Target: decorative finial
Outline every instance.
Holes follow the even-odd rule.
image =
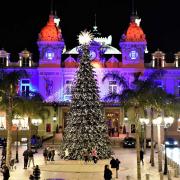
[[[51,0],[51,5],[50,9],[51,7],[50,11],[50,15],[53,15],[53,0]]]
[[[94,38],[92,34],[89,32],[85,30],[86,31],[82,31],[79,35],[78,37],[79,43],[79,44],[84,45],[89,45],[90,43],[93,39]]]

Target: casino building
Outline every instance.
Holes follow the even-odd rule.
[[[36,91],[40,92],[51,111],[51,116],[43,123],[39,125],[38,134],[42,136],[46,134],[51,134],[59,125],[63,129],[66,123],[66,116],[69,108],[69,104],[71,97],[72,82],[79,64],[78,53],[78,46],[67,52],[63,38],[63,34],[59,25],[59,20],[56,16],[50,15],[46,25],[40,30],[39,37],[37,41],[39,52],[39,62],[37,63],[33,62],[33,54],[26,49],[19,53],[19,60],[16,62],[12,62],[10,54],[4,50],[0,50],[0,64],[2,68],[8,71],[16,69],[25,69],[31,77],[27,79],[21,79],[19,82],[19,92],[23,95],[29,95],[29,91]],[[180,52],[174,53],[174,63],[166,63],[166,54],[159,50],[156,51],[149,56],[148,63],[145,63],[145,59],[148,53],[146,37],[140,25],[140,20],[138,16],[132,15],[125,34],[123,34],[119,42],[119,47],[118,49],[112,46],[112,36],[104,37],[99,34],[96,24],[93,28],[94,39],[90,46],[91,62],[97,75],[98,87],[99,85],[101,101],[109,92],[117,92],[121,91],[121,87],[118,86],[117,82],[113,80],[108,80],[102,83],[102,79],[107,72],[115,72],[121,74],[130,82],[132,79],[132,73],[137,72],[142,72],[145,76],[157,68],[164,68],[167,72],[162,79],[157,79],[158,85],[163,88],[169,93],[174,94],[178,97],[180,97]],[[110,128],[114,128],[115,136],[117,131],[122,132],[124,125],[126,128],[126,132],[133,133],[132,125],[128,125],[123,121],[124,117],[124,109],[117,104],[109,103],[104,102],[104,114],[109,124]],[[178,127],[178,118],[180,122],[180,117],[176,117],[175,121],[171,128],[169,128],[168,133],[169,135],[179,137],[180,124]],[[6,128],[5,120],[6,116],[4,112],[0,112],[0,118],[1,134],[5,134],[6,130],[2,128]],[[27,124],[27,120],[25,117],[22,121],[23,126],[20,129],[20,137],[25,137],[28,129]],[[129,118],[132,118],[129,113]]]

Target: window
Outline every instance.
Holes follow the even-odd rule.
[[[180,81],[179,81],[177,86],[178,86],[177,90],[178,88],[177,92],[177,96],[180,96]]]
[[[163,82],[160,80],[159,80],[155,81],[155,82],[157,86],[158,87],[163,89]]]
[[[109,94],[113,93],[117,93],[117,86],[116,81],[109,81]]]
[[[30,80],[26,80],[28,79],[24,80],[21,80],[21,95],[24,96],[28,97],[29,96],[30,88]]]
[[[72,81],[71,80],[67,80],[65,86],[65,94],[64,92],[65,96],[64,94],[64,100],[66,101],[70,101],[71,100],[72,92]]]
[[[0,67],[5,67],[6,65],[6,58],[2,58],[1,56],[0,61]]]
[[[54,57],[54,53],[50,51],[46,52],[46,57],[48,60],[52,60]]]

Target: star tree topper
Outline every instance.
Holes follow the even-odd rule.
[[[89,32],[85,30],[86,31],[83,31],[79,34],[78,39],[80,45],[89,45],[91,41],[92,41],[94,37],[92,36],[94,35]]]

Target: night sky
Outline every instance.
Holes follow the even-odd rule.
[[[128,27],[130,15],[132,10],[132,0],[112,0],[108,1],[102,0],[86,0],[82,1],[74,0],[54,0],[54,8],[57,12],[57,15],[62,19],[60,24],[67,49],[71,49],[77,45],[77,36],[81,30],[87,29],[90,30],[94,24],[94,15],[96,12],[97,20],[97,24],[100,32],[105,36],[112,35],[113,41],[113,46],[119,48],[118,44],[121,36]],[[17,1],[9,0],[1,0],[0,7],[0,48],[3,48],[12,54],[13,60],[17,58],[16,55],[21,51],[26,48],[34,54],[34,58],[37,62],[38,54],[38,49],[36,43],[41,28],[45,26],[51,9],[51,0],[15,0]],[[138,13],[142,20],[141,25],[146,35],[148,44],[148,49],[150,53],[154,51],[158,48],[168,54],[168,58],[173,57],[173,53],[180,51],[180,17],[179,13],[180,1],[176,0],[168,1],[170,0],[135,0],[135,9],[137,9]]]

